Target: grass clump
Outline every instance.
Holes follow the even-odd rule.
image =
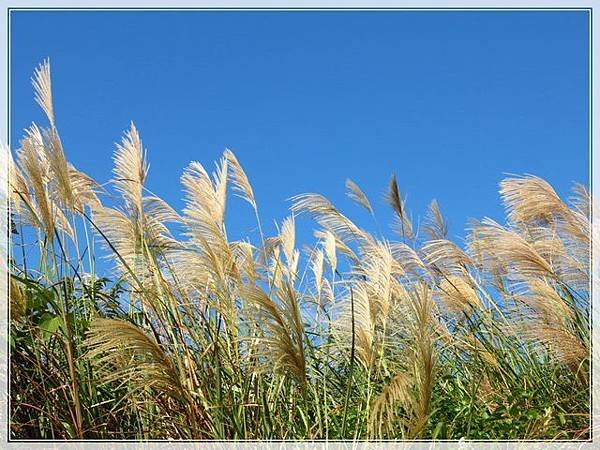
[[[394,176],[386,198],[395,215],[394,240],[360,227],[320,194],[303,194],[293,198],[292,213],[272,236],[263,235],[255,196],[248,177],[234,154],[227,149],[211,175],[199,162],[192,162],[181,176],[186,207],[179,213],[144,187],[149,165],[139,132],[132,123],[115,150],[113,179],[107,189],[68,163],[54,120],[49,64],[45,62],[34,72],[35,97],[48,118],[48,127],[30,126],[10,164],[11,235],[10,240],[10,433],[13,438],[72,439],[587,439],[590,434],[589,396],[590,346],[590,195],[578,184],[569,203],[564,202],[545,180],[532,176],[506,178],[499,189],[508,214],[506,225],[486,219],[472,223],[465,247],[448,239],[448,225],[435,200],[420,226],[414,227]],[[247,201],[256,216],[259,238],[230,241],[224,217],[231,190]],[[317,222],[316,243],[300,252],[296,244],[295,216],[305,213]],[[348,196],[375,217],[372,204],[357,184],[347,180]],[[108,277],[96,270],[103,256],[113,265]],[[115,191],[119,200],[111,202],[106,189]]]

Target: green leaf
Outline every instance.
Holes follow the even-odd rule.
[[[432,439],[435,440],[439,434],[442,429],[443,425],[444,427],[444,422],[442,421],[440,421],[436,426],[432,434]]]
[[[59,316],[52,316],[47,313],[42,316],[39,327],[42,330],[43,336],[46,339],[54,335],[59,328],[62,324],[62,318]]]
[[[61,422],[65,430],[71,439],[75,437],[75,432],[74,428],[70,423],[63,421]]]

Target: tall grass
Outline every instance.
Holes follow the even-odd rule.
[[[248,177],[234,154],[227,149],[211,175],[199,162],[192,162],[181,175],[186,207],[179,213],[144,187],[149,167],[140,135],[133,123],[116,148],[112,182],[102,186],[68,163],[54,119],[49,62],[43,62],[33,75],[34,96],[49,120],[46,128],[34,124],[27,130],[10,165],[11,234],[10,239],[10,431],[13,438],[72,439],[518,439],[586,439],[590,432],[589,398],[590,346],[590,197],[584,186],[576,185],[569,203],[564,202],[545,180],[532,176],[506,178],[499,188],[508,216],[504,225],[485,219],[472,223],[465,246],[449,240],[447,222],[434,200],[421,224],[413,225],[395,177],[391,180],[386,198],[395,215],[395,239],[362,229],[319,193],[295,196],[291,216],[283,221],[276,236],[263,235],[258,206]],[[230,241],[225,220],[227,197],[232,191],[248,202],[255,215],[259,238]],[[315,221],[317,243],[300,252],[295,239],[295,216],[308,213]],[[347,180],[348,196],[375,217],[371,202],[356,183]],[[109,263],[112,270],[96,270]]]

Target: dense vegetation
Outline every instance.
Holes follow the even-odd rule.
[[[318,193],[295,196],[291,216],[282,222],[277,235],[251,240],[228,241],[224,217],[227,197],[231,190],[247,201],[261,230],[257,204],[247,176],[233,153],[226,151],[212,176],[197,162],[191,163],[182,176],[186,205],[181,214],[144,188],[148,162],[137,130],[132,124],[115,151],[113,181],[103,187],[68,163],[54,122],[49,63],[42,63],[32,78],[37,101],[50,121],[46,129],[32,124],[10,163],[11,234],[10,247],[10,433],[13,438],[72,439],[462,439],[585,439],[589,437],[590,249],[589,193],[579,184],[566,204],[546,181],[532,176],[505,179],[499,191],[508,213],[505,226],[487,219],[471,223],[466,246],[447,239],[447,225],[435,200],[416,233],[393,177],[386,197],[395,214],[395,241],[365,231]],[[295,241],[295,216],[309,213],[317,225],[315,245],[298,251]],[[357,185],[348,180],[348,196],[374,216],[370,202]],[[106,258],[113,269],[107,274],[96,273],[100,258]]]

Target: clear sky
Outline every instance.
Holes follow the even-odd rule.
[[[209,169],[227,146],[235,152],[253,184],[265,228],[273,233],[272,221],[286,218],[292,195],[307,192],[323,193],[359,224],[369,226],[368,216],[344,197],[346,177],[355,180],[371,199],[383,227],[392,217],[382,199],[392,173],[396,172],[401,190],[416,221],[434,197],[449,220],[451,237],[462,237],[468,218],[503,218],[496,186],[505,173],[530,173],[547,178],[564,197],[574,181],[589,182],[588,129],[589,52],[587,12],[156,12],[54,12],[13,12],[11,20],[11,128],[13,145],[32,121],[44,123],[42,114],[34,103],[30,79],[34,67],[46,56],[51,60],[56,120],[69,160],[102,183],[110,179],[114,144],[132,120],[137,124],[150,159],[149,188],[180,210],[183,204],[179,178],[186,164],[195,159]],[[253,230],[252,214],[248,205],[232,199],[227,220],[235,238]],[[311,239],[308,220],[299,220],[301,242]]]

